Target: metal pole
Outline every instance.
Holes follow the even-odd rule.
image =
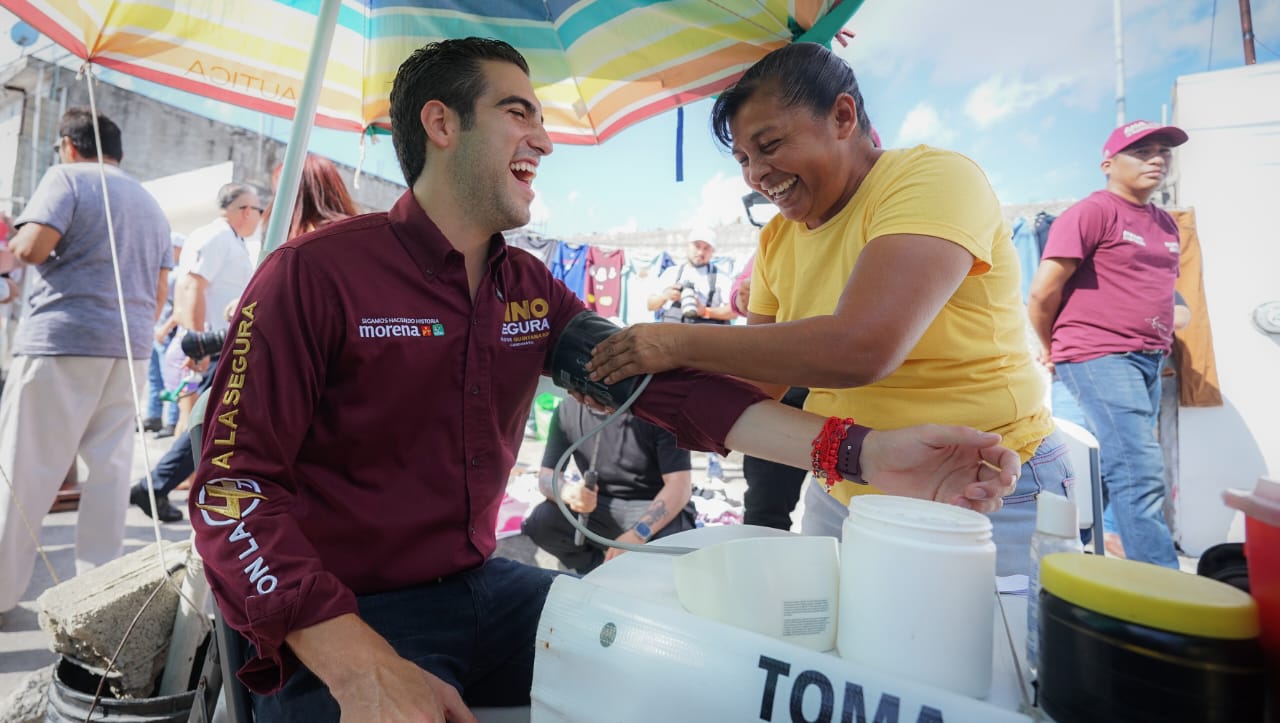
[[[1126,119],[1125,102],[1125,81],[1123,51],[1123,34],[1122,21],[1123,15],[1122,0],[1113,0],[1113,13],[1114,39],[1116,62],[1116,127],[1124,124]]]
[[[1239,0],[1239,6],[1244,54],[1244,63],[1247,65],[1252,65],[1256,63],[1254,39],[1254,34],[1252,26],[1250,0]]]
[[[322,0],[317,16],[315,32],[302,88],[300,92],[282,170],[273,203],[272,215],[263,240],[260,260],[284,242],[292,217],[311,130],[314,124],[315,113],[336,26],[341,0]]]

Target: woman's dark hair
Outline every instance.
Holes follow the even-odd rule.
[[[417,50],[401,64],[395,77],[390,95],[390,113],[393,145],[407,184],[412,187],[426,163],[426,136],[419,117],[422,109],[430,100],[438,100],[459,114],[463,130],[469,130],[474,122],[475,101],[485,90],[481,61],[492,60],[508,62],[518,66],[527,76],[529,69],[524,57],[510,45],[500,40],[470,37],[433,42]]]
[[[822,45],[807,42],[789,44],[768,54],[750,67],[739,80],[716,99],[711,114],[712,132],[717,141],[728,149],[733,142],[730,124],[739,110],[756,92],[766,88],[775,94],[784,107],[807,107],[813,114],[823,114],[831,109],[838,95],[844,93],[851,96],[855,104],[859,129],[864,136],[870,136],[871,126],[853,70],[844,60]]]
[[[88,108],[76,107],[66,111],[62,117],[59,128],[59,137],[67,137],[79,155],[90,160],[99,158],[93,127],[93,115]],[[118,162],[122,159],[122,143],[120,128],[105,115],[97,115],[103,158]]]
[[[356,215],[357,211],[343,180],[332,162],[324,157],[307,154],[300,180],[297,199],[293,211],[286,240],[341,219]],[[263,227],[267,228],[277,199],[273,200],[263,216]],[[273,184],[277,184],[282,167],[278,165],[273,174]]]

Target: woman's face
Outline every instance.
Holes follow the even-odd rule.
[[[804,223],[810,228],[817,228],[840,210],[842,187],[835,162],[837,130],[833,114],[815,116],[808,107],[783,105],[773,91],[766,87],[758,90],[741,105],[729,124],[733,140],[731,152],[740,165],[743,177],[749,187],[762,193],[774,203],[786,219]]]

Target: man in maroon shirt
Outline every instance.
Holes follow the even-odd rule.
[[[1076,398],[1092,432],[1099,438],[1102,474],[1109,505],[1128,557],[1177,569],[1178,562],[1170,531],[1163,515],[1164,475],[1162,451],[1155,435],[1159,407],[1161,366],[1171,347],[1174,318],[1174,284],[1179,272],[1179,231],[1173,218],[1150,201],[1167,176],[1174,148],[1189,139],[1182,129],[1136,120],[1114,130],[1104,146],[1102,166],[1108,185],[1068,209],[1053,225],[1030,292],[1029,314],[1044,349],[1043,359]]]
[[[249,638],[253,653],[238,675],[252,689],[259,720],[337,720],[341,713],[362,720],[474,720],[467,707],[528,704],[536,624],[553,573],[489,556],[494,551],[496,511],[522,439],[529,405],[559,337],[585,306],[537,258],[504,244],[500,231],[526,225],[539,163],[552,149],[522,56],[503,42],[470,38],[427,45],[401,65],[391,95],[393,141],[410,189],[388,212],[357,217],[294,239],[266,259],[243,294],[212,389],[190,517],[212,589],[227,623]],[[825,420],[771,401],[748,383],[682,370],[657,376],[633,407],[636,414],[674,433],[682,447],[723,452],[731,447],[804,468]],[[929,426],[868,434],[852,457],[881,489],[993,511],[1014,485],[1019,459],[993,436],[961,427]]]

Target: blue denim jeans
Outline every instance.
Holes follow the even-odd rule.
[[[162,419],[167,426],[176,424],[179,414],[177,405],[171,402],[166,404],[160,397],[161,392],[165,391],[164,382],[162,374],[162,357],[165,347],[153,342],[148,369],[147,404],[146,418]]]
[[[556,572],[533,567],[502,558],[492,558],[477,568],[414,588],[358,597],[359,615],[401,655],[458,689],[468,707],[505,707],[529,705],[536,632],[543,604]],[[299,668],[274,696],[253,696],[254,716],[257,721],[306,721],[310,723],[338,722],[341,716],[339,706],[324,684],[305,668]],[[347,711],[352,720],[360,719],[362,711]]]
[[[1160,394],[1160,374],[1164,355],[1159,352],[1130,352],[1113,354],[1082,362],[1055,364],[1055,372],[1076,399],[1085,415],[1087,426],[1099,441],[1102,479],[1110,512],[1129,558],[1177,569],[1178,561],[1171,534],[1163,513],[1165,493],[1163,455],[1156,437]]]
[[[1039,493],[1046,490],[1066,497],[1068,487],[1075,483],[1075,476],[1068,459],[1068,449],[1061,435],[1055,431],[1042,440],[1031,459],[1022,465],[1015,492],[1003,498],[1003,507],[989,516],[993,525],[992,538],[997,550],[996,573],[1000,576],[1030,573],[1030,540],[1035,527],[1036,499]],[[804,508],[801,526],[803,534],[842,537],[843,523],[848,514],[847,507],[825,492],[823,486],[811,475],[805,486]]]

